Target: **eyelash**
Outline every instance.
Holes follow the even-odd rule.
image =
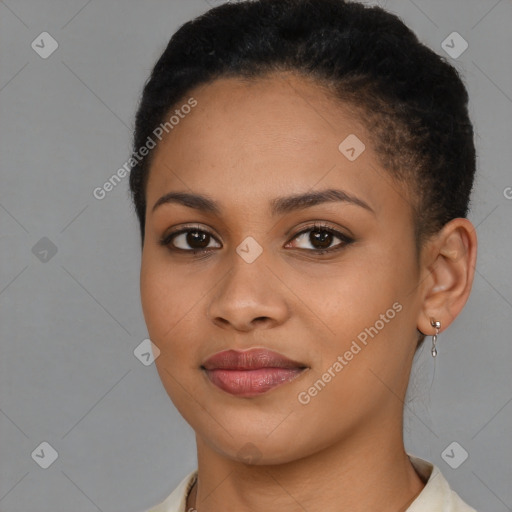
[[[301,249],[319,256],[320,255],[341,250],[355,240],[323,223],[314,223],[313,225],[308,227],[297,233],[291,238],[290,242],[302,235],[311,231],[321,231],[326,232],[340,239],[341,243],[333,247],[326,249]],[[207,234],[218,242],[212,233],[199,227],[190,226],[168,234],[159,241],[160,245],[168,247],[168,249],[174,252],[189,253],[193,255],[208,253],[215,249],[193,249],[189,250],[172,247],[171,244],[174,238],[183,233],[196,232]]]

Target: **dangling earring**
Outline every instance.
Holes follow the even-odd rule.
[[[437,338],[441,327],[441,323],[442,322],[431,319],[431,325],[436,329],[436,333],[432,336],[432,346],[431,351],[432,357],[436,358],[437,352],[436,346]]]

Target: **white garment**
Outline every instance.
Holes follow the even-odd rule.
[[[476,512],[476,510],[468,505],[460,498],[456,492],[451,489],[447,481],[442,474],[438,467],[425,460],[415,456],[408,454],[410,460],[414,468],[426,483],[425,486],[406,511],[407,512]],[[186,501],[188,494],[196,479],[197,475],[197,470],[192,472],[184,478],[171,494],[162,503],[144,512],[188,512],[186,509]]]

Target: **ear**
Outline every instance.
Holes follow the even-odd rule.
[[[476,261],[477,247],[476,229],[468,219],[462,218],[456,218],[447,223],[443,228],[427,245],[422,266],[422,305],[418,319],[417,328],[424,334],[435,334],[436,330],[431,324],[431,320],[441,322],[440,332],[448,327],[460,312],[468,300],[474,277]]]

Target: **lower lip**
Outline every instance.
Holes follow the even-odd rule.
[[[248,397],[260,395],[285,383],[293,380],[305,370],[304,368],[262,368],[251,370],[231,370],[221,369],[205,370],[207,376],[214,385],[231,394],[242,397]]]

